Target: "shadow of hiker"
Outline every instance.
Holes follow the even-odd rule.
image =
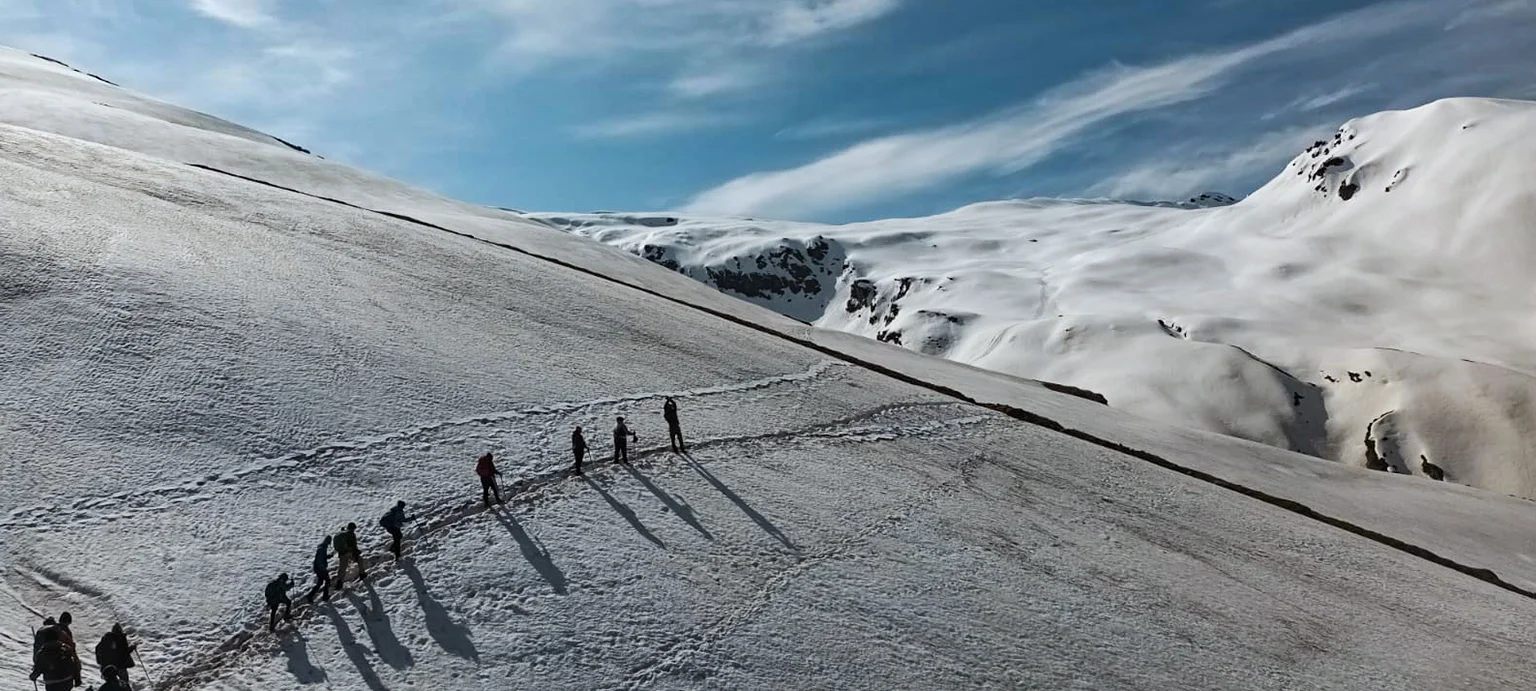
[[[529,535],[515,519],[502,511],[494,510],[492,512],[518,543],[523,556],[550,585],[557,594],[567,595],[567,580],[562,570],[555,565],[542,545]]]
[[[369,599],[366,607],[359,597],[356,590],[346,590],[346,596],[362,617],[364,625],[373,643],[373,648],[378,657],[391,667],[398,670],[408,669],[414,665],[413,655],[401,643],[393,630],[392,624],[375,589],[370,586],[365,588]]]
[[[621,501],[614,497],[601,486],[586,475],[581,475],[581,479],[590,487],[599,493],[616,513],[620,515],[642,536],[659,547],[665,547],[665,543],[651,532],[638,518],[633,510]]]
[[[314,665],[309,656],[307,641],[303,636],[301,631],[296,630],[282,640],[281,647],[288,660],[288,670],[299,684],[304,685],[323,683],[328,679],[324,670]]]
[[[791,550],[798,551],[798,547],[780,530],[767,518],[754,509],[737,494],[711,473],[688,452],[679,454],[692,469],[713,486],[723,495],[737,506],[762,529],[772,537]]]
[[[699,522],[693,508],[655,485],[648,476],[632,465],[626,464],[620,464],[628,473],[643,485],[672,511],[708,540],[714,541],[712,534]]]
[[[423,577],[413,561],[408,559],[401,563],[402,570],[411,582],[414,588],[426,620],[426,628],[433,639],[445,652],[479,663],[478,652],[473,643],[468,629],[454,621],[445,608],[428,590]]]
[[[337,630],[338,639],[349,658],[356,668],[364,682],[371,691],[390,691],[383,684],[366,655],[366,650],[355,638],[351,630],[335,606],[328,603],[321,606]]]

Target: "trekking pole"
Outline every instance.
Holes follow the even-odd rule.
[[[137,649],[133,649],[133,655],[139,660],[139,665],[150,687],[154,687],[154,684],[147,670],[147,666],[142,662],[142,656],[138,653]]]

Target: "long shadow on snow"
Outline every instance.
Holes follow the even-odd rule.
[[[367,656],[366,648],[359,644],[348,625],[335,606],[328,603],[321,606],[337,630],[338,639],[349,658],[355,666],[364,682],[371,691],[389,691],[377,674]]]
[[[607,492],[601,485],[585,475],[581,475],[581,480],[603,497],[613,510],[624,518],[642,536],[659,547],[665,547],[665,543],[651,532],[638,518],[633,509]]]
[[[478,652],[473,643],[468,629],[454,621],[444,606],[430,593],[420,572],[413,561],[408,559],[401,563],[402,570],[412,583],[426,620],[426,626],[430,635],[443,650],[459,657],[479,662]]]
[[[328,679],[324,669],[315,666],[309,657],[307,642],[300,630],[294,630],[292,634],[284,638],[281,644],[282,649],[288,660],[288,670],[299,684],[306,685],[323,683]]]
[[[394,632],[390,619],[376,590],[371,585],[363,587],[369,597],[366,606],[355,590],[346,590],[346,596],[363,618],[363,622],[373,644],[374,650],[378,657],[391,667],[397,670],[407,669],[415,665],[411,652],[403,646]]]
[[[688,452],[684,452],[679,454],[693,470],[713,486],[724,496],[732,502],[762,529],[790,550],[798,551],[798,547],[766,517],[757,511],[738,495],[709,471]]]
[[[708,540],[713,541],[713,536],[698,520],[693,508],[664,490],[658,487],[642,472],[632,465],[628,464],[619,464],[633,477],[643,485],[671,510]]]
[[[556,593],[563,595],[567,594],[567,579],[562,571],[550,558],[547,550],[534,538],[529,535],[515,519],[499,510],[490,511],[504,526],[517,542],[524,557],[551,586]]]

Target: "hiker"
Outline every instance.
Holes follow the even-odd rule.
[[[588,447],[583,435],[582,426],[577,426],[572,434],[572,450],[575,460],[573,471],[574,474],[582,474],[582,463]]]
[[[331,580],[329,572],[329,554],[332,541],[332,537],[328,535],[323,538],[316,551],[312,563],[312,567],[315,578],[315,583],[306,595],[306,600],[313,603],[317,592],[323,592],[322,599],[329,600]]]
[[[482,491],[482,499],[486,508],[490,507],[490,497],[493,492],[497,503],[502,503],[496,479],[501,474],[494,464],[493,454],[488,452],[483,455],[477,460],[476,473],[480,479]]]
[[[81,684],[81,669],[80,662],[72,646],[65,644],[64,629],[50,616],[44,622],[44,626],[34,636],[34,664],[28,679],[34,682],[41,681],[45,691],[68,691]]]
[[[355,532],[356,528],[355,523],[349,523],[343,530],[336,535],[333,541],[339,563],[335,584],[338,590],[344,585],[348,564],[356,563],[359,581],[366,581],[367,577],[363,560],[360,554]]]
[[[126,671],[114,665],[104,665],[101,669],[103,684],[96,689],[96,691],[131,691],[126,675]]]
[[[98,665],[102,668],[104,673],[107,668],[114,668],[125,684],[129,681],[128,674],[128,668],[135,666],[133,655],[136,645],[129,643],[122,625],[119,623],[114,625],[110,632],[105,634],[95,649],[96,660]]]
[[[668,426],[669,442],[674,453],[679,453],[686,450],[680,426],[676,402],[672,397],[666,397],[663,408],[663,416]]]
[[[269,613],[269,631],[275,630],[279,606],[283,608],[283,616],[285,620],[292,620],[291,607],[292,603],[287,593],[293,586],[287,573],[282,573],[278,578],[268,583],[265,589],[265,598]]]
[[[58,614],[58,640],[63,640],[69,647],[69,653],[74,654],[75,657],[80,657],[80,648],[75,647],[75,633],[69,627],[75,620],[74,614],[70,614],[67,612]]]
[[[396,560],[401,559],[402,539],[402,533],[403,525],[409,520],[405,513],[406,504],[402,499],[388,512],[380,519],[379,523],[392,537],[391,550]]]
[[[623,417],[618,415],[613,432],[614,446],[614,461],[629,464],[628,453],[628,441],[633,440],[637,441],[637,436],[627,426]]]

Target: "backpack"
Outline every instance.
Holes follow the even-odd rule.
[[[46,682],[54,682],[73,679],[78,671],[77,660],[65,644],[57,640],[46,641],[34,654],[34,667]]]

